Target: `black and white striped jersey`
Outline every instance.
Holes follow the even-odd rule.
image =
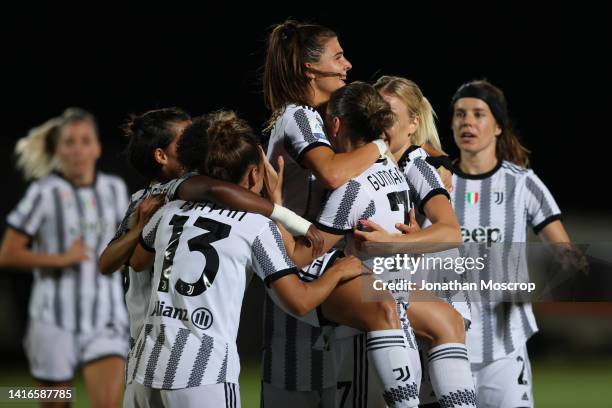
[[[278,118],[271,132],[267,153],[268,160],[276,166],[278,156],[282,156],[285,163],[285,181],[283,188],[284,206],[309,220],[314,220],[318,214],[324,197],[325,189],[316,179],[313,173],[302,165],[302,160],[305,153],[316,147],[324,146],[332,148],[325,134],[323,120],[317,111],[310,107],[289,104],[284,109],[282,113]]]
[[[516,252],[517,243],[527,242],[527,227],[531,226],[536,233],[553,221],[560,219],[561,215],[560,210],[550,192],[534,172],[504,160],[488,173],[477,175],[469,175],[456,168],[453,178],[454,189],[451,198],[459,221],[464,242],[486,244],[491,247],[487,260],[488,274],[502,279],[510,273],[527,269],[525,247],[521,245],[522,256],[508,256],[511,251]],[[467,340],[471,363],[489,362],[502,357],[521,347],[538,329],[530,304],[488,301],[485,297],[481,302],[471,302],[472,321]]]
[[[410,189],[409,192],[411,203],[422,214],[424,214],[423,209],[428,200],[437,195],[444,195],[450,199],[450,197],[436,169],[424,160],[429,156],[420,146],[411,145],[404,153],[398,161],[398,165],[406,178]]]
[[[155,214],[142,232],[141,245],[155,252],[154,271],[150,303],[143,329],[140,333],[128,369],[128,377],[146,386],[158,389],[177,389],[226,382],[237,383],[240,369],[236,340],[244,291],[253,273],[269,285],[273,280],[298,271],[286,253],[280,232],[275,224],[267,218],[257,214],[225,209],[209,202],[199,203],[177,200],[167,204]]]
[[[330,193],[317,219],[316,224],[319,229],[326,232],[339,235],[345,235],[358,226],[361,219],[371,219],[385,229],[389,231],[395,231],[395,223],[408,223],[408,212],[411,207],[409,196],[409,187],[403,173],[396,165],[386,158],[381,158],[371,166],[367,170]],[[352,235],[348,235],[346,253],[350,254],[354,246]]]
[[[148,307],[151,290],[151,278],[153,274],[153,270],[138,272],[138,273],[127,265],[122,270],[124,282],[125,300],[129,318],[130,340],[130,348],[131,350],[137,337],[142,328]],[[181,177],[169,181],[165,183],[155,183],[131,195],[129,205],[117,230],[112,240],[116,240],[128,232],[133,221],[132,219],[137,208],[143,200],[152,195],[161,194],[166,194],[166,202],[172,201],[175,197],[176,191],[182,182],[195,173],[187,173]]]
[[[127,206],[127,190],[123,181],[118,177],[98,172],[92,185],[79,187],[73,185],[59,174],[52,174],[33,182],[20,202],[7,218],[8,226],[30,237],[34,251],[51,254],[64,253],[80,236],[91,251],[88,259],[73,266],[61,269],[35,268],[33,288],[30,296],[29,315],[31,319],[53,324],[64,329],[81,333],[90,332],[103,327],[114,327],[121,333],[127,329],[127,315],[122,297],[121,278],[116,274],[104,276],[99,272],[98,258],[105,245],[112,237]]]
[[[353,235],[348,233],[358,226],[361,219],[370,219],[388,231],[395,231],[395,223],[408,223],[408,213],[411,206],[409,196],[409,187],[405,177],[397,166],[387,159],[380,159],[364,172],[330,193],[316,222],[318,228],[329,233],[341,235],[346,235],[346,246],[344,250],[347,254],[361,255],[355,252]],[[414,347],[413,335],[406,317],[406,309],[408,305],[408,293],[401,298],[396,298],[399,316],[409,344]],[[341,327],[336,330],[336,336],[339,338],[360,333],[352,329]],[[365,265],[373,269],[373,260],[360,257]]]
[[[309,325],[287,314],[266,296],[264,319],[264,328],[263,381],[283,389],[304,391],[317,390],[335,386],[335,377],[331,369],[334,361],[333,349],[321,350],[313,349],[313,345],[322,334],[321,329]],[[285,163],[285,182],[283,186],[284,206],[294,211],[312,222],[318,215],[325,197],[325,189],[316,179],[313,173],[302,165],[302,158],[310,149],[322,146],[332,148],[325,134],[323,120],[317,111],[310,107],[288,104],[278,118],[272,130],[268,146],[267,157],[276,166],[278,156],[282,156]],[[280,350],[284,350],[283,354],[278,354]]]
[[[332,331],[330,326],[324,328],[311,326],[289,315],[276,305],[270,296],[266,293],[264,307],[264,323],[263,332],[264,336],[262,362],[262,379],[264,383],[271,384],[281,389],[295,391],[305,391],[320,390],[331,387],[335,388],[337,379],[336,374],[334,347],[332,347]],[[307,282],[316,279],[341,255],[341,251],[331,250],[299,271],[300,278]]]

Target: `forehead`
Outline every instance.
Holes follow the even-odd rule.
[[[459,109],[467,111],[470,110],[480,110],[490,112],[490,108],[486,102],[478,98],[467,97],[465,98],[461,98],[456,101],[454,107],[455,109]]]
[[[61,134],[64,136],[68,136],[95,137],[96,135],[95,129],[93,125],[90,121],[86,120],[78,120],[80,121],[71,122],[63,126]]]
[[[388,102],[394,112],[402,110],[407,108],[406,104],[404,103],[402,99],[394,95],[385,92],[381,92],[381,96]]]
[[[341,47],[339,42],[338,37],[333,37],[326,39],[323,44],[324,48],[324,52],[325,54],[334,55],[338,53],[342,53],[343,51],[342,47]]]

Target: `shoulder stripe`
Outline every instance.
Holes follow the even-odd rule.
[[[333,223],[333,228],[338,229],[345,229],[347,225],[348,220],[351,208],[357,197],[359,193],[361,185],[360,183],[354,180],[349,180],[346,186],[345,191],[338,208]]]

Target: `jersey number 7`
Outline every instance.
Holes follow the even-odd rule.
[[[184,296],[197,296],[201,294],[211,286],[218,271],[219,265],[219,257],[217,251],[210,244],[228,237],[231,230],[231,226],[218,221],[203,217],[198,217],[193,226],[195,227],[209,231],[187,240],[188,249],[192,252],[199,252],[203,254],[206,260],[204,269],[198,280],[194,282],[186,282],[179,278],[175,285],[176,292]],[[189,217],[185,216],[174,215],[169,224],[173,227],[172,234],[165,252],[160,280],[158,287],[158,291],[163,292],[168,292],[169,286],[169,277],[172,270],[174,257],[183,231],[184,226]]]

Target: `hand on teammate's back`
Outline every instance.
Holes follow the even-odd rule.
[[[135,223],[134,221],[135,226],[140,232],[148,222],[156,211],[164,205],[165,199],[165,194],[159,194],[148,197],[141,202],[137,208],[134,215]]]
[[[277,171],[268,160],[263,150],[260,145],[259,149],[262,160],[264,164],[264,184],[267,197],[275,204],[282,205],[282,190],[284,178],[284,160],[282,156],[279,156],[277,161],[278,167]]]
[[[312,247],[313,256],[318,257],[324,254],[323,247],[325,242],[320,230],[313,224],[311,224],[304,238],[308,247]]]
[[[346,256],[346,257],[338,259],[329,270],[340,274],[340,283],[354,278],[361,275],[364,271],[361,261],[357,257],[353,256]]]

